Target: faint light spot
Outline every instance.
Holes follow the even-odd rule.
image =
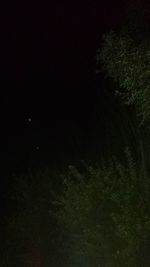
[[[39,150],[39,146],[36,146],[36,150]]]
[[[28,122],[32,122],[32,119],[30,118],[28,118]]]

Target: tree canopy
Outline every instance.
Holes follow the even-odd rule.
[[[102,69],[106,71],[107,75],[112,78],[118,85],[119,90],[118,91],[121,95],[126,104],[134,104],[138,115],[140,119],[140,123],[146,122],[150,120],[150,39],[148,35],[146,39],[139,38],[139,33],[134,36],[134,32],[131,33],[127,28],[121,31],[120,33],[116,33],[112,31],[107,34],[103,35],[103,42],[102,49],[98,50],[97,59],[98,64],[102,66]]]

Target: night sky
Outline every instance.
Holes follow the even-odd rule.
[[[18,1],[9,3],[5,2],[2,4],[0,20],[1,48],[0,71],[1,93],[1,140],[2,172],[10,178],[2,179],[2,183],[8,185],[11,175],[17,172],[22,172],[30,168],[36,168],[47,165],[51,167],[60,165],[67,159],[85,159],[95,148],[99,149],[98,144],[93,147],[93,141],[98,140],[101,150],[105,133],[103,130],[111,113],[110,105],[108,106],[107,92],[108,86],[103,74],[96,75],[96,52],[101,44],[101,40],[102,34],[110,30],[119,28],[123,22],[127,12],[128,3],[125,1],[67,1],[35,1]]]
[[[95,55],[95,49],[98,44],[98,40],[102,32],[116,25],[121,18],[124,11],[123,2],[115,0],[116,1],[75,1],[71,2],[67,1],[43,1],[25,1],[24,5],[20,0],[10,4],[6,2],[1,10],[1,44],[3,51],[2,55],[3,69],[1,74],[4,79],[17,80],[37,80],[37,77],[43,80],[49,80],[53,78],[60,79],[77,78],[77,76],[83,75],[83,71],[91,71],[93,59]]]

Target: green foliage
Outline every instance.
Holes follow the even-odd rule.
[[[86,171],[80,171],[71,165],[68,172],[64,177],[64,195],[57,204],[61,207],[58,217],[66,238],[64,244],[68,261],[68,266],[96,266],[112,266],[147,266],[146,264],[149,246],[144,247],[150,240],[150,185],[149,178],[144,178],[139,175],[138,169],[131,156],[128,150],[126,152],[126,161],[124,165],[113,159],[108,165],[92,167],[92,166],[87,167]]]
[[[59,173],[54,174],[45,172],[31,173],[17,179],[16,196],[16,205],[18,209],[9,226],[10,237],[8,244],[7,254],[1,266],[35,266],[35,260],[41,261],[42,266],[68,266],[72,267],[77,266],[95,267],[102,266],[126,266],[130,267],[147,266],[145,262],[149,262],[150,222],[150,186],[149,177],[141,175],[128,149],[126,152],[126,159],[123,165],[115,159],[106,164],[92,166],[87,164],[79,168],[70,165],[68,170],[61,178]],[[61,185],[59,190],[58,184]]]
[[[102,49],[98,51],[97,58],[98,63],[103,65],[103,69],[105,70],[109,77],[113,78],[114,81],[117,82],[121,89],[120,88],[119,92],[127,104],[134,104],[140,117],[141,122],[147,122],[150,118],[150,42],[149,38],[140,40],[140,39],[137,40],[134,35],[134,32],[130,33],[126,30],[122,30],[121,33],[117,34],[115,32],[111,32],[105,35],[104,36],[103,44]]]

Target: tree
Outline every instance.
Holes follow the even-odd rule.
[[[146,20],[142,19],[145,17],[139,15],[139,9],[137,17],[137,13],[132,20],[128,21],[127,25],[123,27],[120,31],[116,33],[112,31],[107,34],[103,35],[103,43],[101,49],[98,50],[97,56],[97,60],[98,64],[102,70],[104,70],[108,77],[112,78],[112,79],[116,84],[116,92],[123,100],[125,104],[132,106],[135,111],[135,120],[137,120],[137,141],[138,145],[142,169],[146,176],[148,166],[145,165],[149,165],[149,137],[150,109],[150,43],[149,26]]]
[[[98,62],[103,64],[103,69],[107,72],[108,76],[112,78],[117,83],[120,88],[119,92],[120,92],[123,99],[127,104],[133,104],[135,105],[138,116],[140,116],[140,122],[144,123],[150,120],[150,44],[149,40],[145,40],[139,41],[135,40],[133,36],[126,31],[123,31],[119,34],[112,32],[109,33],[104,36],[104,41],[102,49],[98,53],[97,58]]]

